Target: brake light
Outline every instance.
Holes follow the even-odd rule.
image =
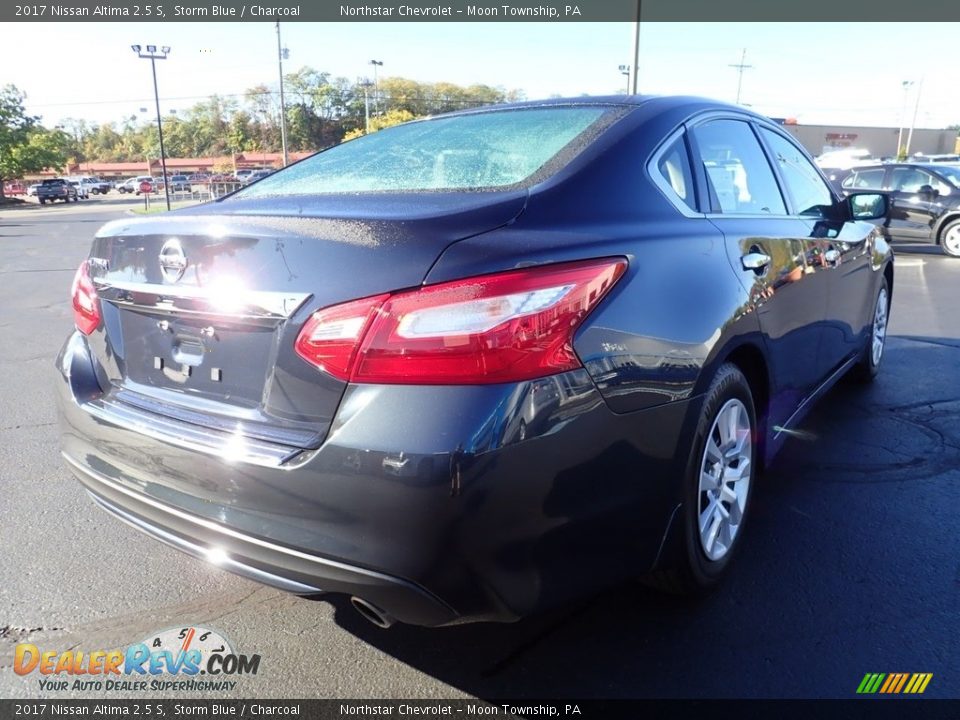
[[[582,366],[573,349],[573,336],[578,326],[623,274],[628,263],[620,257],[522,269],[439,284],[414,290],[353,301],[317,311],[305,324],[294,346],[301,357],[340,379],[353,382],[417,384],[479,384],[517,381],[550,375]]]
[[[89,275],[88,264],[85,260],[76,271],[71,290],[75,325],[83,334],[88,335],[94,331],[100,323],[101,317],[99,301],[95,287]]]

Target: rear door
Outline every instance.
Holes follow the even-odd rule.
[[[786,200],[754,128],[746,119],[734,117],[714,117],[698,123],[692,128],[695,162],[705,181],[710,207],[708,216],[724,235],[730,262],[753,301],[768,348],[773,384],[777,391],[771,411],[773,425],[786,420],[822,376],[818,361],[819,342],[826,309],[826,289],[813,261],[815,245],[811,242],[809,225],[801,218],[790,214]]]
[[[935,217],[939,210],[936,204],[935,191],[944,184],[926,170],[908,165],[892,167],[889,183],[891,204],[889,215],[889,232],[894,239],[921,240],[925,241],[931,239]]]

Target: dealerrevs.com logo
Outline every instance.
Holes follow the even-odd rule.
[[[241,675],[257,675],[262,656],[236,653],[227,639],[216,631],[200,627],[170,628],[120,650],[83,652],[47,650],[30,643],[20,643],[15,648],[14,671],[19,675],[39,674],[38,682],[41,690],[147,691],[233,690],[238,682],[230,678]]]

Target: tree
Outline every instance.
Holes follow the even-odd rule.
[[[48,168],[62,166],[65,161],[69,137],[61,131],[48,131],[39,125],[39,118],[27,115],[24,106],[25,94],[11,84],[0,89],[0,198],[3,198],[3,180],[19,178],[28,173],[38,172]]]
[[[391,110],[381,115],[370,119],[370,133],[375,132],[379,130],[401,124],[416,119],[414,115],[406,110]],[[361,129],[357,129],[349,132],[344,136],[343,141],[347,141],[367,134]]]

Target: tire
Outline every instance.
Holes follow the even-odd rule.
[[[44,205],[46,204],[46,199],[42,198],[39,200],[39,204]]]
[[[751,387],[737,365],[726,363],[719,368],[705,396],[683,480],[683,500],[679,515],[680,523],[679,544],[666,566],[646,578],[647,583],[659,589],[678,594],[689,595],[702,593],[716,586],[726,574],[742,540],[757,470],[760,465],[756,414]]]
[[[884,352],[890,306],[890,297],[887,279],[883,276],[873,308],[870,331],[858,363],[852,367],[848,374],[849,378],[856,382],[871,382],[877,375]]]
[[[100,194],[100,192],[98,188],[95,188],[91,190],[92,194],[95,196]]]
[[[941,231],[939,238],[939,243],[943,249],[944,253],[952,257],[960,257],[960,220],[954,220],[946,225]]]

